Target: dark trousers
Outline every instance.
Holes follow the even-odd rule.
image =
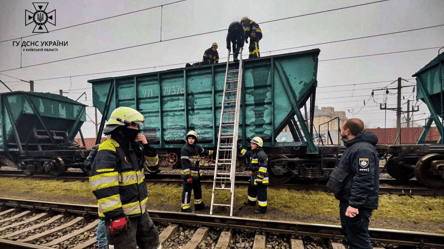
[[[241,46],[242,48],[244,44],[244,41],[240,39],[235,38],[231,40],[233,54],[233,58],[236,60],[237,60]]]
[[[258,58],[260,57],[259,42],[260,41],[262,37],[262,33],[258,32],[256,32],[256,37],[254,38],[250,38],[249,53],[249,58]]]
[[[192,189],[194,192],[194,199],[197,200],[201,200],[202,198],[202,193],[200,180],[193,180],[191,184],[187,183],[186,178],[183,182],[182,202],[182,209],[186,209],[190,208],[191,202],[191,195]],[[203,205],[203,200],[202,202],[198,205]],[[186,205],[188,206],[183,206]]]
[[[266,212],[267,208],[267,204],[264,206],[259,203],[263,202],[262,203],[267,202],[267,186],[262,186],[264,185],[258,186],[254,186],[253,183],[250,183],[249,187],[248,185],[248,196],[251,197],[257,197],[259,204],[258,210],[262,212]],[[251,202],[249,199],[249,202],[253,204],[255,202]]]
[[[118,235],[111,235],[109,229],[110,221],[105,222],[107,233],[108,240],[110,245],[114,245],[114,249],[136,249],[138,245],[139,249],[154,249],[158,247],[160,243],[159,240],[159,234],[157,228],[152,221],[147,212],[146,212],[141,216],[133,218],[129,218],[129,224],[128,230]]]
[[[347,239],[350,249],[371,249],[372,247],[370,240],[369,231],[369,219],[371,216],[373,210],[369,209],[359,209],[359,214],[352,218],[345,215],[345,213],[349,205],[349,203],[341,202],[339,206],[340,210],[340,217],[341,221],[342,229]]]

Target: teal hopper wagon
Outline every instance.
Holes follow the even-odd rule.
[[[444,97],[444,53],[441,53],[416,73],[412,77],[416,77],[417,99],[423,101],[430,112],[430,116],[427,120],[422,133],[416,144],[410,145],[394,145],[389,147],[388,155],[389,155],[386,165],[387,170],[390,175],[395,178],[402,181],[406,181],[414,177],[421,183],[430,188],[444,188],[444,150],[443,137],[444,133],[443,129]],[[426,144],[425,139],[430,128],[433,123],[435,124],[440,136],[436,144]]]
[[[264,148],[269,156],[269,170],[275,181],[284,182],[293,177],[305,179],[326,179],[337,163],[339,146],[319,146],[313,142],[313,125],[317,80],[317,74],[319,49],[244,60],[239,129],[239,142],[247,148],[252,137],[259,136],[264,140]],[[215,149],[217,145],[221,107],[225,75],[226,63],[221,63],[196,67],[187,67],[163,71],[89,80],[92,85],[93,97],[93,105],[103,114],[97,142],[99,142],[103,128],[112,111],[116,108],[125,106],[137,109],[145,116],[145,123],[142,129],[151,144],[156,147],[162,160],[162,166],[178,167],[180,163],[179,149],[185,144],[185,136],[189,130],[195,130],[199,136],[198,142],[202,147]],[[276,138],[287,125],[294,141],[290,142],[278,142]],[[244,164],[241,157],[238,161],[239,169]]]
[[[1,165],[15,165],[26,174],[43,173],[48,172],[53,175],[61,175],[68,167],[78,168],[82,168],[83,162],[88,152],[86,149],[82,149],[74,140],[85,120],[85,105],[65,97],[49,93],[42,93],[18,91],[0,94],[0,157]]]

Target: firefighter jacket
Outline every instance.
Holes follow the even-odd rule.
[[[228,29],[228,33],[226,39],[226,46],[230,51],[230,42],[233,41],[233,43],[236,41],[240,42],[241,46],[242,47],[244,43],[245,37],[243,26],[238,22],[232,22],[229,27]]]
[[[252,171],[251,184],[254,186],[265,186],[269,185],[269,177],[268,172],[267,161],[268,161],[266,153],[264,152],[262,148],[258,147],[257,149],[250,151],[245,150],[247,149],[241,149],[241,154],[245,156],[248,160],[249,162],[248,169]]]
[[[147,187],[144,181],[144,165],[154,168],[158,168],[158,156],[155,149],[147,143],[142,150],[137,143],[131,143],[126,139],[119,136],[112,136],[101,144],[92,164],[92,169],[90,179],[90,184],[93,193],[98,200],[99,216],[103,217],[108,220],[113,220],[124,216],[133,217],[139,216],[145,213],[148,196]]]
[[[242,25],[243,26],[245,33],[245,39],[247,40],[248,37],[251,37],[251,34],[252,32],[261,33],[261,38],[262,36],[262,32],[258,24],[251,20],[248,19],[244,21],[243,20]]]
[[[208,48],[210,49],[205,50],[204,54],[203,55],[203,64],[215,64],[219,62],[219,56],[217,50],[215,51],[212,50],[212,47]]]
[[[375,148],[378,139],[374,133],[367,131],[357,135],[354,139],[345,142],[346,148],[340,160],[338,165],[331,174],[327,186],[335,195],[336,198],[342,202],[347,202],[351,207],[358,208],[377,209],[378,205],[379,179],[379,156]]]
[[[181,165],[182,169],[181,176],[184,179],[192,178],[194,180],[199,180],[201,175],[200,173],[199,156],[205,156],[212,155],[214,151],[210,150],[206,150],[199,146],[194,144],[192,145],[188,144],[188,143],[181,148]]]

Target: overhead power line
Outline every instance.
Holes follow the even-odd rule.
[[[136,13],[154,9],[157,8],[182,2],[187,1],[185,0],[180,0],[178,1],[169,3],[155,6],[146,8],[117,15],[107,17],[86,22],[60,28],[51,30],[51,33],[58,32],[56,31],[64,30],[76,27],[85,25],[102,21],[111,19]],[[6,40],[1,40],[0,43],[11,41],[34,36],[41,35],[42,33],[37,33],[38,34],[29,35],[21,37],[8,39]],[[43,33],[44,34],[46,34],[47,33]]]
[[[94,53],[62,59],[48,62],[35,64],[1,71],[4,72],[19,69],[43,65],[75,59],[86,57],[118,51],[135,48],[145,46],[156,44],[163,42],[173,41],[193,37],[214,33],[225,31],[226,33],[226,29],[222,29],[220,30],[210,31],[201,33],[184,36],[173,38],[160,40],[158,41],[146,43],[125,47]],[[389,0],[382,0],[363,4],[354,5],[322,11],[316,12],[295,16],[277,19],[266,21],[259,24],[279,21],[311,15],[321,14],[327,12],[342,10],[344,9],[360,7],[366,5],[383,2],[387,1]],[[419,30],[424,28],[416,29],[414,30]],[[409,32],[407,31],[399,31],[402,32]],[[315,47],[316,45],[310,45]],[[308,44],[303,46],[309,46]]]

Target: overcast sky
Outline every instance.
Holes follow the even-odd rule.
[[[106,77],[156,71],[180,67],[186,63],[200,61],[203,53],[214,42],[218,42],[220,57],[226,58],[225,40],[227,28],[232,21],[239,21],[244,15],[260,24],[263,34],[260,46],[262,56],[319,48],[321,52],[319,57],[317,103],[319,107],[332,106],[339,111],[345,111],[348,117],[359,117],[370,127],[385,127],[385,112],[379,110],[379,103],[384,101],[385,91],[375,91],[374,101],[371,97],[372,90],[385,87],[396,87],[397,82],[389,85],[399,77],[406,79],[402,84],[406,86],[415,84],[412,75],[438,55],[438,48],[444,46],[444,0],[396,0],[384,1],[344,0],[340,1],[322,0],[296,0],[282,1],[248,0],[236,1],[232,0],[216,1],[211,0],[161,1],[62,0],[50,1],[45,12],[56,10],[56,25],[45,23],[49,33],[33,35],[35,24],[25,25],[25,10],[35,12],[33,1],[0,0],[0,79],[14,90],[29,90],[29,84],[18,80],[35,80],[35,91],[58,93],[61,88],[66,96],[76,100],[84,91],[87,96],[78,100],[87,105],[87,121],[82,129],[86,137],[94,137],[94,131],[91,86],[86,80]],[[68,42],[68,46],[43,46],[43,48],[57,48],[59,51],[23,51],[21,46],[15,46],[19,40],[32,42],[53,41]],[[423,126],[427,113],[426,105],[421,103],[419,112],[414,114],[418,124]],[[402,92],[403,102],[417,99],[412,87],[405,87]],[[391,89],[388,98],[388,108],[396,108],[396,91]],[[394,111],[387,112],[387,127],[395,127],[396,119]],[[8,92],[4,86],[0,86],[0,92]]]

